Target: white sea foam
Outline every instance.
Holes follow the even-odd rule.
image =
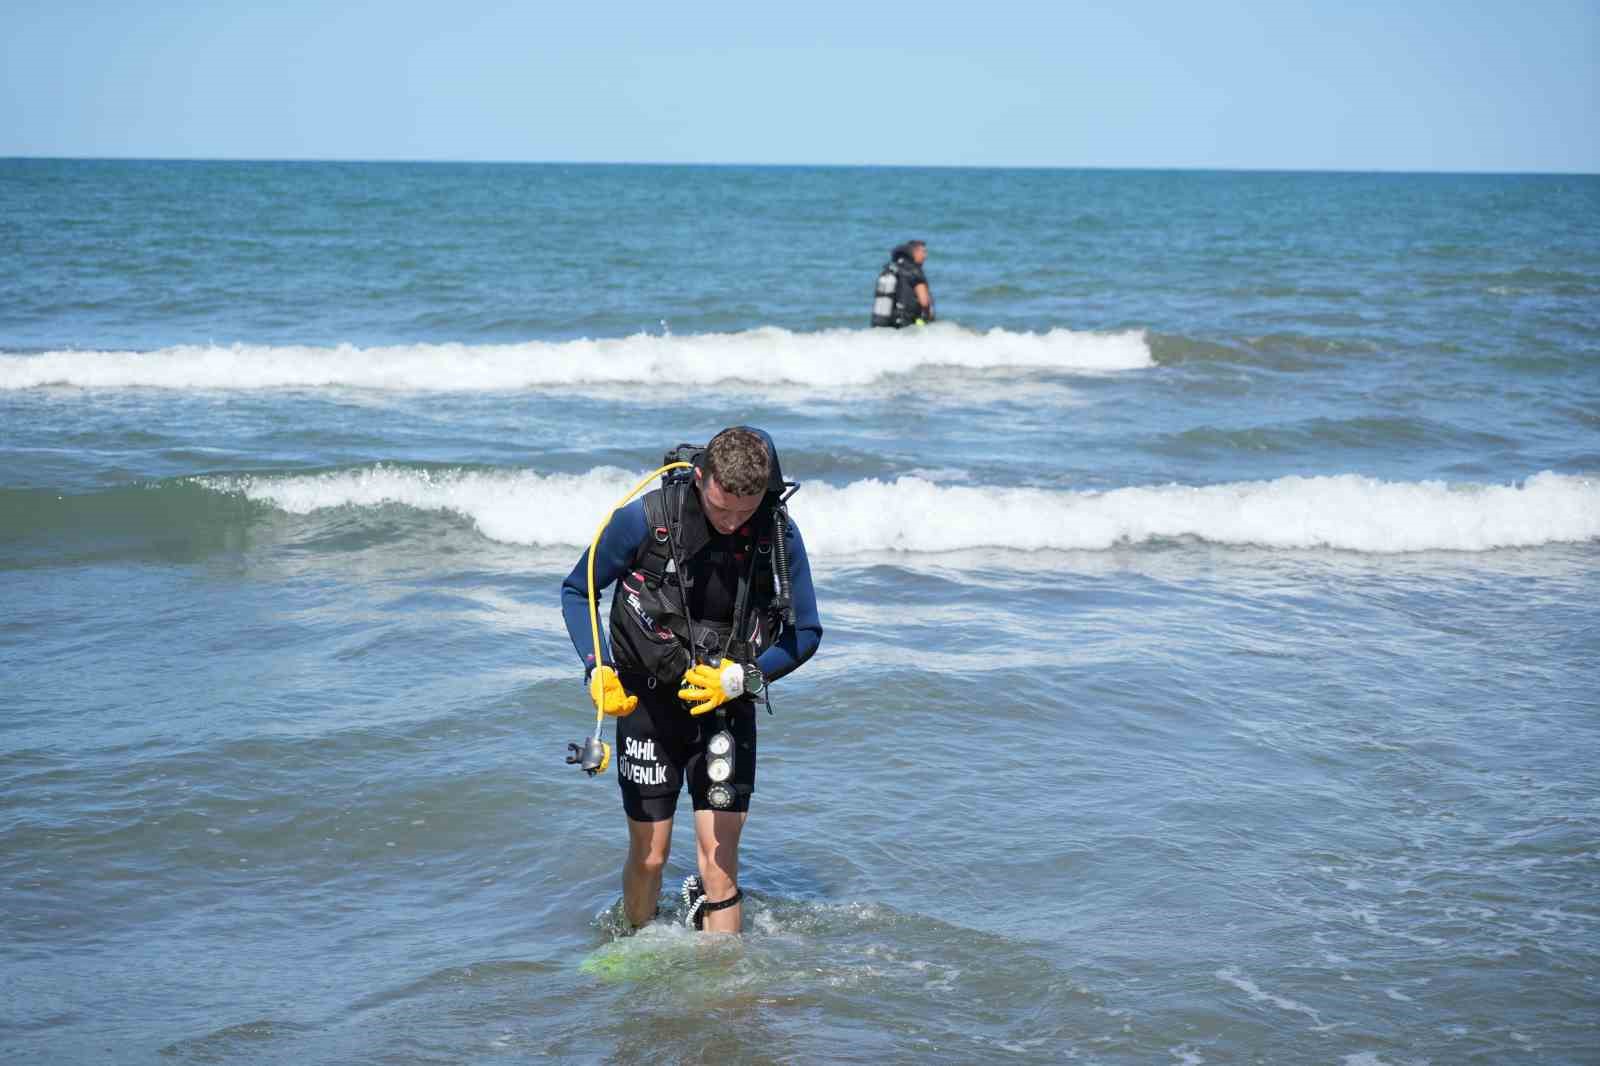
[[[1264,990],[1249,978],[1232,969],[1216,970],[1214,975],[1220,980],[1242,991],[1254,1001],[1268,1004],[1283,1011],[1304,1014],[1315,1020],[1317,1028],[1329,1028],[1323,1023],[1318,1011],[1293,999]]]
[[[482,534],[494,540],[518,544],[587,545],[612,505],[639,481],[639,474],[612,467],[597,468],[583,475],[494,472],[435,471],[379,465],[370,468],[315,475],[260,478],[249,476],[201,478],[201,482],[221,491],[235,491],[295,515],[342,507],[365,508],[399,505],[421,510],[450,512],[471,519]]]
[[[1384,553],[1436,550],[1473,551],[1600,539],[1600,480],[1545,472],[1514,485],[1450,485],[1440,482],[1386,482],[1353,475],[1287,478],[1199,487],[1169,485],[1096,492],[938,484],[917,477],[858,481],[842,486],[809,483],[792,506],[811,553],[820,557],[882,552],[936,553],[987,549],[1092,551],[1165,539],[1193,538],[1217,544]],[[430,471],[382,466],[319,475],[206,479],[212,488],[235,491],[299,515],[327,508],[396,505],[462,514],[490,539],[518,544],[585,545],[610,504],[636,482],[637,473],[604,467],[579,475],[520,472]]]
[[[491,345],[423,344],[390,347],[184,346],[149,352],[54,351],[37,355],[0,355],[0,390],[48,386],[238,390],[337,387],[377,390],[478,391],[615,386],[672,382],[694,385],[743,384],[754,387],[784,385],[828,389],[864,386],[940,367],[974,370],[1013,368],[1077,373],[1139,369],[1154,365],[1143,332],[1101,334],[1055,329],[1045,333],[1017,333],[996,328],[982,334],[949,324],[911,331],[867,330],[790,331],[771,327],[738,333],[677,336],[635,335],[627,338]]]

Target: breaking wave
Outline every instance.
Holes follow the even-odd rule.
[[[996,328],[980,334],[951,324],[909,331],[838,329],[806,333],[770,327],[739,333],[676,336],[638,335],[623,338],[495,345],[423,344],[387,347],[183,346],[148,352],[53,351],[35,355],[0,355],[0,390],[44,387],[258,390],[320,388],[456,392],[610,386],[666,382],[708,386],[732,382],[838,388],[867,385],[940,367],[976,370],[1007,368],[1076,373],[1139,369],[1154,365],[1143,332],[1100,334],[1054,329],[1044,333],[1019,333]]]
[[[1487,550],[1600,539],[1600,480],[1543,472],[1519,484],[1485,485],[1383,481],[1356,475],[1298,477],[1205,486],[1166,485],[1093,492],[1020,487],[951,486],[915,477],[861,480],[841,486],[810,483],[792,505],[812,554],[821,557],[880,552],[936,553],[985,548],[1020,550],[1094,550],[1186,538],[1226,545],[1384,553]],[[433,471],[381,466],[311,475],[198,479],[202,484],[298,515],[339,507],[372,508],[395,505],[462,515],[493,540],[528,545],[587,545],[600,516],[636,481],[637,473],[604,467],[579,475],[546,475],[529,471]]]

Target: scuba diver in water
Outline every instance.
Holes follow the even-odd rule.
[[[922,266],[927,256],[925,241],[914,240],[895,247],[877,279],[871,324],[875,327],[903,328],[910,325],[928,323],[934,320],[933,301]]]
[[[804,543],[786,511],[787,494],[775,446],[765,432],[741,426],[720,431],[703,450],[685,445],[667,457],[681,467],[657,488],[615,512],[593,547],[593,594],[615,582],[609,621],[609,645],[591,620],[588,550],[562,584],[562,610],[569,634],[588,672],[588,687],[598,711],[617,718],[616,764],[630,839],[623,875],[623,907],[628,923],[640,927],[655,917],[680,791],[687,780],[693,806],[699,873],[684,882],[685,922],[709,931],[738,932],[742,926],[737,853],[755,779],[757,702],[768,703],[766,686],[797,668],[815,652],[822,634]],[[592,774],[605,765],[598,760],[584,768]]]

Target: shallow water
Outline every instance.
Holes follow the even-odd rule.
[[[930,220],[874,215],[873,171],[58,163],[0,162],[0,218],[23,250],[0,273],[0,662],[0,1050],[26,1062],[588,1061],[1587,1062],[1600,1020],[1600,667],[1600,211],[1595,178],[889,171],[947,209]],[[614,783],[582,779],[560,757],[591,723],[556,589],[607,506],[674,444],[740,420],[771,429],[793,477],[827,632],[817,658],[775,689],[744,852],[748,928],[742,939],[698,937],[664,923],[614,939],[623,825]],[[882,252],[912,231],[931,242],[930,278],[947,321],[911,335],[857,329]],[[680,825],[668,886],[690,870],[693,837]]]

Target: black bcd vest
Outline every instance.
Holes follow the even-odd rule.
[[[745,590],[743,620],[729,645],[736,623],[734,617],[706,618],[694,615],[691,635],[683,594],[692,597],[697,577],[703,577],[710,560],[705,552],[711,536],[695,490],[687,483],[665,489],[655,489],[643,497],[647,526],[647,536],[636,552],[629,571],[619,579],[613,594],[609,625],[613,657],[620,674],[676,688],[696,657],[702,662],[718,663],[726,650],[734,661],[749,662],[776,639],[781,621],[773,606],[776,595],[772,561],[772,509],[765,503],[735,537],[735,555],[740,566],[739,587]],[[683,563],[681,583],[676,561]]]

